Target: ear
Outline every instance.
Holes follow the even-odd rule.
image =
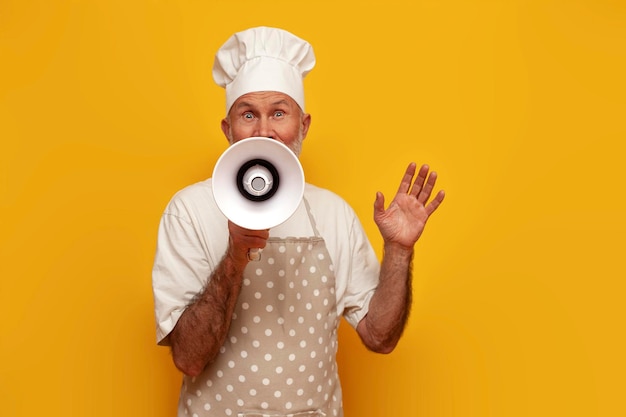
[[[304,113],[302,119],[302,139],[306,138],[310,126],[311,120],[311,115],[306,113]]]
[[[230,124],[228,120],[228,117],[227,117],[221,120],[221,128],[225,136],[229,143],[230,143]]]

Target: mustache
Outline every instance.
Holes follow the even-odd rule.
[[[279,139],[271,138],[269,139],[274,139],[286,145],[295,155],[299,157],[302,150],[303,138],[302,132],[299,132],[297,138],[292,141],[288,144]],[[234,138],[233,140],[232,134],[229,134],[228,140],[231,145],[234,143]]]

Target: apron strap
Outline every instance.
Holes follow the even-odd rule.
[[[314,234],[316,237],[320,237],[320,234],[317,228],[317,226],[314,217],[313,217],[311,212],[309,203],[305,196],[303,199],[305,205],[306,211],[310,221]]]

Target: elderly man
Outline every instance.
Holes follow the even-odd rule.
[[[366,347],[376,352],[389,353],[396,347],[406,323],[411,301],[411,272],[414,247],[428,219],[444,199],[442,190],[431,198],[437,175],[425,165],[418,170],[413,162],[407,168],[393,201],[385,209],[383,194],[376,194],[373,215],[384,241],[384,254],[380,264],[356,215],[344,200],[327,190],[306,183],[301,204],[288,220],[270,230],[247,230],[228,220],[216,205],[210,178],[179,191],[168,205],[161,219],[153,275],[158,344],[171,346],[174,363],[184,374],[178,416],[343,416],[341,389],[336,362],[338,324],[342,316],[354,327]],[[217,52],[213,70],[214,80],[226,90],[226,115],[220,125],[230,144],[251,137],[266,137],[282,142],[298,156],[312,119],[305,111],[303,79],[316,63],[311,44],[281,29],[257,27],[234,34]],[[250,262],[249,250],[263,247],[262,260]]]

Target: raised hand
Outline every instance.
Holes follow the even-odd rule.
[[[385,199],[381,192],[377,193],[374,205],[374,220],[377,225],[386,244],[393,243],[412,249],[422,233],[429,217],[439,207],[445,196],[444,190],[439,191],[429,203],[438,175],[434,171],[429,173],[430,168],[427,164],[422,165],[413,182],[416,171],[416,163],[410,163],[400,183],[397,193],[387,209],[384,208]]]

